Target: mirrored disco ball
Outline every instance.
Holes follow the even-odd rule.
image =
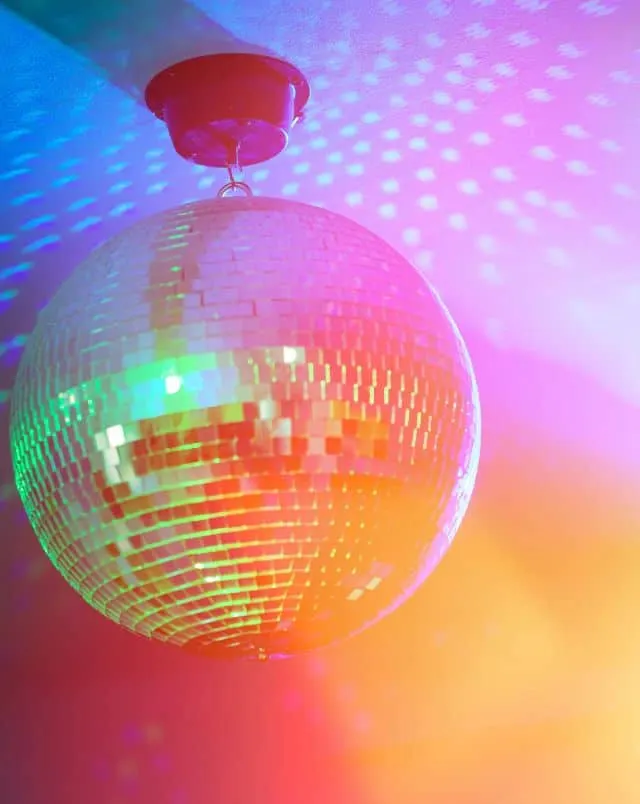
[[[63,285],[41,317],[23,355],[12,400],[11,441],[18,489],[41,545],[63,576],[96,609],[133,632],[208,654],[263,658],[289,655],[323,646],[353,634],[392,610],[426,578],[450,544],[468,504],[477,471],[480,435],[477,389],[465,345],[444,306],[414,268],[376,235],[343,217],[307,205],[267,198],[226,198],[190,204],[140,222],[96,250]]]

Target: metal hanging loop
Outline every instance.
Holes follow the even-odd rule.
[[[232,181],[224,184],[219,190],[217,194],[218,198],[227,198],[242,195],[249,197],[253,196],[253,192],[248,184],[244,182]]]
[[[248,197],[252,196],[253,192],[248,184],[243,180],[244,176],[239,157],[240,144],[236,142],[231,150],[230,148],[230,158],[227,167],[229,181],[222,186],[218,192],[218,198],[226,198],[241,195]]]

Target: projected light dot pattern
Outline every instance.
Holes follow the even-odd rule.
[[[414,268],[377,236],[343,217],[296,202],[252,197],[196,202],[144,220],[103,245],[68,279],[41,316],[22,358],[12,401],[11,438],[18,490],[42,547],[69,583],[95,608],[133,632],[213,655],[282,656],[319,647],[353,634],[394,608],[426,578],[450,543],[466,510],[476,475],[480,440],[477,391],[466,348],[446,309]]]

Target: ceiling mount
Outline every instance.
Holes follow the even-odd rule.
[[[276,156],[286,148],[292,127],[299,121],[310,94],[308,83],[300,71],[289,63],[269,56],[239,53],[200,56],[177,63],[157,74],[146,87],[145,100],[151,111],[165,122],[177,153],[189,161],[212,167],[247,166],[267,161]]]

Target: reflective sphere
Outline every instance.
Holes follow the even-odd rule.
[[[97,610],[134,632],[211,655],[284,656],[319,647],[357,632],[397,606],[427,577],[451,542],[469,502],[478,464],[480,435],[477,390],[466,348],[446,309],[415,269],[385,242],[352,221],[310,206],[277,199],[229,198],[189,204],[140,222],[97,249],[67,281],[41,316],[21,362],[12,401],[11,439],[18,490],[41,545],[68,582]]]

